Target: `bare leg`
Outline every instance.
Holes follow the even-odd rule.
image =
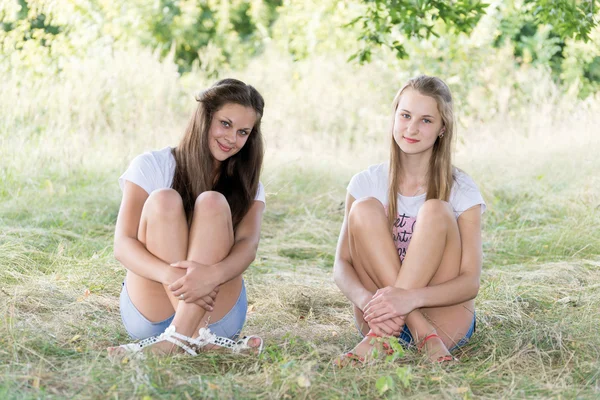
[[[216,192],[204,192],[198,198],[195,205],[194,215],[188,238],[188,228],[181,198],[177,192],[171,189],[164,189],[152,193],[145,203],[138,233],[138,238],[152,254],[170,263],[186,259],[205,264],[213,264],[220,261],[227,256],[233,244],[233,231],[229,206],[224,196]],[[203,308],[197,305],[180,301],[172,295],[170,290],[160,283],[147,279],[128,271],[126,280],[129,294],[134,305],[149,321],[162,321],[175,313],[172,325],[176,326],[177,332],[189,336],[195,335],[199,327],[206,325],[209,318],[214,322],[224,316],[232,307],[239,296],[241,289],[241,276],[222,285],[212,312],[208,316]],[[163,342],[152,346],[151,351],[162,353],[171,351],[173,347],[171,343]]]
[[[455,218],[447,203],[435,200],[426,202],[419,213],[413,235],[403,265],[400,264],[396,249],[390,234],[384,208],[378,200],[370,198],[358,201],[354,203],[349,216],[349,226],[350,250],[354,267],[360,279],[367,289],[374,292],[380,288],[394,285],[407,289],[422,287],[447,281],[458,275],[460,264],[460,238]],[[416,310],[407,317],[406,322],[416,342],[437,329],[442,340],[433,339],[428,342],[428,354],[434,359],[441,355],[447,354],[447,348],[462,337],[470,325],[473,313],[465,310],[464,305]],[[355,307],[355,313],[358,322],[366,326],[360,310]],[[366,340],[358,344],[364,349]]]

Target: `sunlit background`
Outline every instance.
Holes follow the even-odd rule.
[[[447,395],[451,397],[595,397],[600,395],[600,341],[595,333],[599,324],[600,236],[600,34],[597,1],[492,1],[463,26],[452,20],[452,7],[479,2],[320,0],[3,0],[0,7],[0,398],[70,397],[153,398],[221,398],[331,398]],[[133,157],[144,151],[177,145],[195,103],[193,95],[222,77],[235,77],[258,88],[266,102],[263,124],[267,153],[262,178],[268,195],[258,259],[247,273],[251,306],[246,331],[263,335],[271,346],[262,360],[227,358],[160,362],[114,368],[103,358],[103,348],[128,340],[118,317],[118,292],[124,271],[112,257],[112,235],[120,198],[117,179]],[[332,283],[331,271],[347,181],[368,164],[386,161],[390,143],[391,101],[406,79],[422,73],[441,77],[452,89],[458,118],[455,163],[475,179],[489,207],[484,219],[484,274],[478,304],[478,333],[464,352],[461,364],[449,372],[433,370],[414,353],[407,352],[407,362],[379,365],[362,372],[330,370],[328,361],[357,342],[348,304]],[[389,4],[403,5],[404,26],[387,31],[385,23],[372,19],[374,10],[386,18]],[[447,11],[427,9],[428,5],[449,4]],[[412,36],[405,34],[412,20],[418,25]]]

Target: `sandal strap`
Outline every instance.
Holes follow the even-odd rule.
[[[144,339],[136,343],[131,343],[118,346],[130,353],[142,355],[141,351],[145,348],[152,345],[163,341],[167,341],[183,349],[187,353],[193,356],[198,354],[184,342],[192,343],[193,339],[184,335],[177,333],[174,325],[170,325],[162,334]]]
[[[248,344],[251,339],[256,339],[260,340],[260,343],[258,347],[258,354],[261,354],[263,347],[264,342],[262,338],[258,336],[253,335],[251,336],[245,336],[241,339],[236,342],[235,346],[236,347],[232,350],[237,353],[243,350],[250,349],[257,349],[254,347],[250,347]]]
[[[436,333],[432,333],[428,335],[420,342],[420,343],[417,348],[418,348],[418,351],[421,351],[422,347],[423,348],[427,341],[431,339],[436,337],[439,338],[439,335]]]
[[[258,348],[258,353],[261,354],[263,347],[263,339],[257,336],[246,336],[237,341],[224,337],[218,336],[211,332],[209,328],[200,328],[199,335],[196,339],[192,339],[191,343],[202,348],[208,344],[211,344],[228,349],[235,353],[238,353],[244,350],[254,348],[247,345],[252,338],[257,338],[260,340],[260,344]]]
[[[198,338],[192,339],[192,343],[199,347],[203,347],[209,344],[212,344],[232,350],[235,348],[236,342],[228,338],[218,336],[211,332],[209,328],[200,328]]]

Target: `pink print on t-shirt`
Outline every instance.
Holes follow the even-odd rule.
[[[398,214],[393,226],[392,233],[393,239],[399,255],[401,262],[403,262],[405,257],[407,248],[412,237],[414,226],[416,222],[416,218],[407,215],[403,213],[404,214]]]

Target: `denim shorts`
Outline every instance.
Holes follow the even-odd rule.
[[[451,352],[465,345],[475,332],[476,328],[476,313],[474,313],[471,325],[465,336],[461,339],[451,348],[448,350]],[[406,323],[403,327],[402,331],[398,337],[398,341],[404,348],[408,348],[409,346],[414,345],[414,340],[410,331]],[[364,336],[355,319],[355,324],[361,336],[364,338]]]
[[[157,322],[151,322],[139,312],[132,302],[128,294],[125,282],[123,282],[122,289],[120,296],[120,312],[122,320],[126,330],[130,337],[137,340],[159,335],[170,325],[174,317],[174,314],[163,321]],[[242,288],[239,296],[235,304],[229,312],[219,320],[208,325],[211,332],[218,336],[226,337],[232,339],[237,339],[245,322],[248,304],[245,284],[242,280]]]

